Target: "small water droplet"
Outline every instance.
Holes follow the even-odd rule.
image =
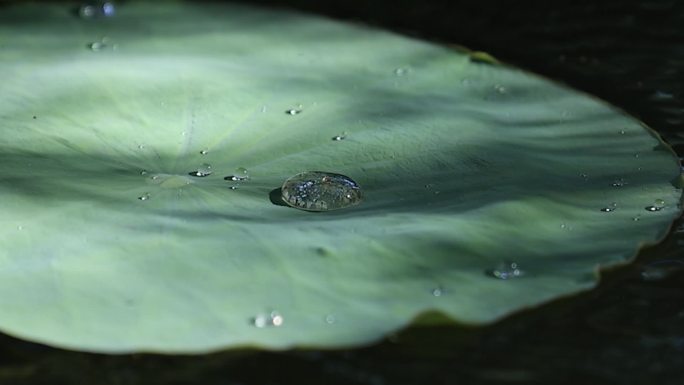
[[[661,211],[664,208],[661,206],[652,205],[650,206],[646,206],[645,209],[646,211],[653,212]]]
[[[426,184],[425,183],[424,188],[430,190],[428,189],[432,189],[434,186],[433,184],[429,183],[430,184]]]
[[[341,141],[345,139],[346,139],[347,132],[343,132],[342,134],[334,136],[331,139],[334,141]]]
[[[612,212],[616,209],[613,207],[604,207],[599,210],[602,212]]]
[[[21,231],[25,228],[21,225],[18,225],[17,228],[17,230]]]
[[[638,216],[633,217],[632,220],[634,221],[638,221],[642,218],[641,217],[637,215]]]
[[[297,115],[303,112],[304,111],[300,108],[293,108],[285,111],[286,114],[291,115]]]
[[[236,185],[232,185],[234,186],[230,186],[229,189],[234,190],[236,190],[240,187]]]
[[[235,174],[224,177],[224,180],[237,181],[245,181],[250,179],[250,177],[247,169],[243,167],[239,167],[235,170]]]
[[[325,323],[330,324],[334,324],[336,321],[336,319],[334,315],[332,314],[327,314],[324,319]]]
[[[212,174],[212,167],[209,163],[204,163],[200,165],[197,170],[190,172],[189,171],[189,175],[197,177],[204,177],[208,176]]]
[[[503,86],[499,84],[498,84],[494,86],[494,89],[497,93],[501,94],[503,94],[507,93],[507,89]]]
[[[441,286],[435,287],[437,288],[432,289],[431,293],[434,297],[438,297],[442,296],[444,292],[442,287]]]
[[[261,113],[266,113],[267,111],[267,106],[265,105],[264,104],[261,108]]]
[[[144,193],[144,194],[138,197],[138,199],[142,201],[146,201],[150,199],[150,194],[148,193]]]
[[[204,149],[199,152],[201,153],[199,154],[204,155],[208,154],[208,150],[206,149]]]
[[[115,12],[115,5],[111,2],[101,1],[99,2],[91,2],[81,5],[78,10],[78,14],[80,18],[87,19],[106,17],[110,17],[114,16]]]
[[[394,70],[394,74],[397,76],[403,76],[407,74],[408,73],[408,69],[406,68],[397,68]]]
[[[487,270],[486,274],[497,279],[506,280],[520,277],[524,275],[524,271],[520,269],[519,264],[515,262],[506,261],[500,264],[496,267],[492,269]]]
[[[361,202],[362,198],[361,189],[359,185],[349,177],[339,174],[317,171],[311,171],[298,174],[286,180],[282,186],[282,200],[292,207],[303,210],[310,211],[327,211],[345,208],[353,206]]]
[[[618,132],[622,135],[623,135],[627,132],[623,129]]]
[[[655,199],[654,204],[658,206],[663,206],[665,205],[665,201],[662,199]]]
[[[252,318],[251,322],[254,326],[258,328],[273,327],[278,327],[282,325],[284,321],[284,317],[277,312],[277,311],[273,311],[268,314],[260,314],[253,318]]]
[[[623,180],[625,179],[620,178],[615,180],[611,183],[612,188],[613,187],[622,187],[626,185],[627,183]]]
[[[138,144],[138,149],[143,149],[146,147],[142,144],[140,144],[139,146]]]
[[[146,169],[145,171],[144,169],[140,171],[140,175],[146,175],[148,173]]]
[[[640,154],[639,153],[635,153],[634,156],[635,158],[639,158],[640,156]]]
[[[583,179],[587,180],[588,178],[588,174],[584,173],[580,173],[579,177],[580,176]]]
[[[102,50],[104,48],[104,44],[100,42],[93,42],[88,44],[88,48],[92,51],[96,51],[95,52]]]

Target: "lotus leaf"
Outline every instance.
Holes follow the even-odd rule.
[[[592,288],[598,280],[598,269],[629,261],[643,244],[659,241],[678,214],[681,191],[670,183],[681,172],[672,151],[639,121],[597,99],[528,73],[431,43],[373,29],[291,12],[242,5],[128,2],[112,16],[85,17],[60,4],[21,4],[0,8],[0,223],[0,330],[25,339],[78,350],[105,352],[202,352],[230,348],[344,347],[369,343],[403,327],[425,312],[438,312],[457,322],[475,325],[489,323],[517,311]],[[364,198],[359,204],[333,211],[309,212],[283,205],[277,190],[289,177],[311,170],[343,175],[359,184]]]

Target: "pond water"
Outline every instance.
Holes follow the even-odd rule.
[[[684,222],[679,220],[663,243],[643,250],[633,264],[606,273],[597,290],[514,315],[491,326],[479,328],[457,327],[423,327],[406,330],[375,345],[359,349],[336,351],[260,352],[230,352],[190,357],[147,355],[111,356],[69,352],[17,340],[6,336],[0,338],[0,384],[183,384],[200,383],[205,385],[272,384],[531,384],[679,384],[684,363]],[[501,2],[491,0],[433,1],[365,1],[263,0],[258,2],[286,6],[339,18],[355,20],[449,44],[453,43],[491,53],[500,59],[559,80],[604,99],[633,114],[660,133],[679,155],[684,157],[684,47],[684,4],[673,0],[609,1]],[[196,178],[212,172],[206,164],[188,172]],[[294,108],[287,113],[298,114],[302,110]]]

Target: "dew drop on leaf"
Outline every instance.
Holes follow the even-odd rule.
[[[150,199],[150,194],[148,193],[144,193],[144,194],[138,197],[138,199],[142,201],[146,201]]]
[[[104,17],[110,17],[114,16],[115,12],[115,5],[111,2],[101,2],[91,2],[83,4],[79,7],[78,12],[78,16],[84,19],[88,19]]]
[[[317,171],[311,171],[298,174],[286,180],[282,186],[282,198],[289,206],[299,209],[309,211],[327,211],[346,208],[360,203],[362,199],[361,189],[359,185],[349,177],[339,174]]]
[[[497,279],[506,280],[520,277],[524,275],[524,271],[520,269],[519,264],[515,262],[506,261],[500,264],[494,268],[486,271],[487,275]]]
[[[431,293],[434,297],[438,297],[442,296],[444,292],[442,287],[441,286],[435,287],[437,288],[432,289]]]
[[[267,314],[260,314],[252,318],[251,321],[252,325],[258,328],[273,327],[277,327],[282,325],[284,320],[282,315],[276,311],[273,311]]]
[[[205,177],[211,175],[212,171],[212,167],[211,165],[207,163],[202,163],[197,169],[197,170],[189,172],[189,175],[197,177]]]
[[[249,173],[247,169],[243,167],[240,167],[235,170],[235,174],[224,177],[224,180],[235,181],[244,181],[249,180]]]

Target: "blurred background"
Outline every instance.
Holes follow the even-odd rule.
[[[117,385],[140,384],[268,385],[285,384],[366,384],[370,385],[399,384],[682,384],[684,363],[684,224],[680,219],[662,244],[644,249],[633,264],[604,273],[602,282],[596,290],[513,315],[493,325],[472,329],[461,327],[421,327],[403,331],[375,345],[352,350],[271,352],[245,351],[219,353],[202,356],[164,356],[144,354],[113,356],[72,352],[39,345],[0,335],[0,384],[98,384]],[[602,98],[642,120],[662,135],[681,157],[684,152],[684,2],[675,0],[558,0],[554,1],[434,0],[358,0],[336,1],[296,0],[254,0],[247,3],[298,10],[345,21],[366,24],[443,44],[454,44],[489,53],[503,61],[546,76]],[[0,0],[0,12],[13,1]],[[78,2],[63,2],[77,8]]]

